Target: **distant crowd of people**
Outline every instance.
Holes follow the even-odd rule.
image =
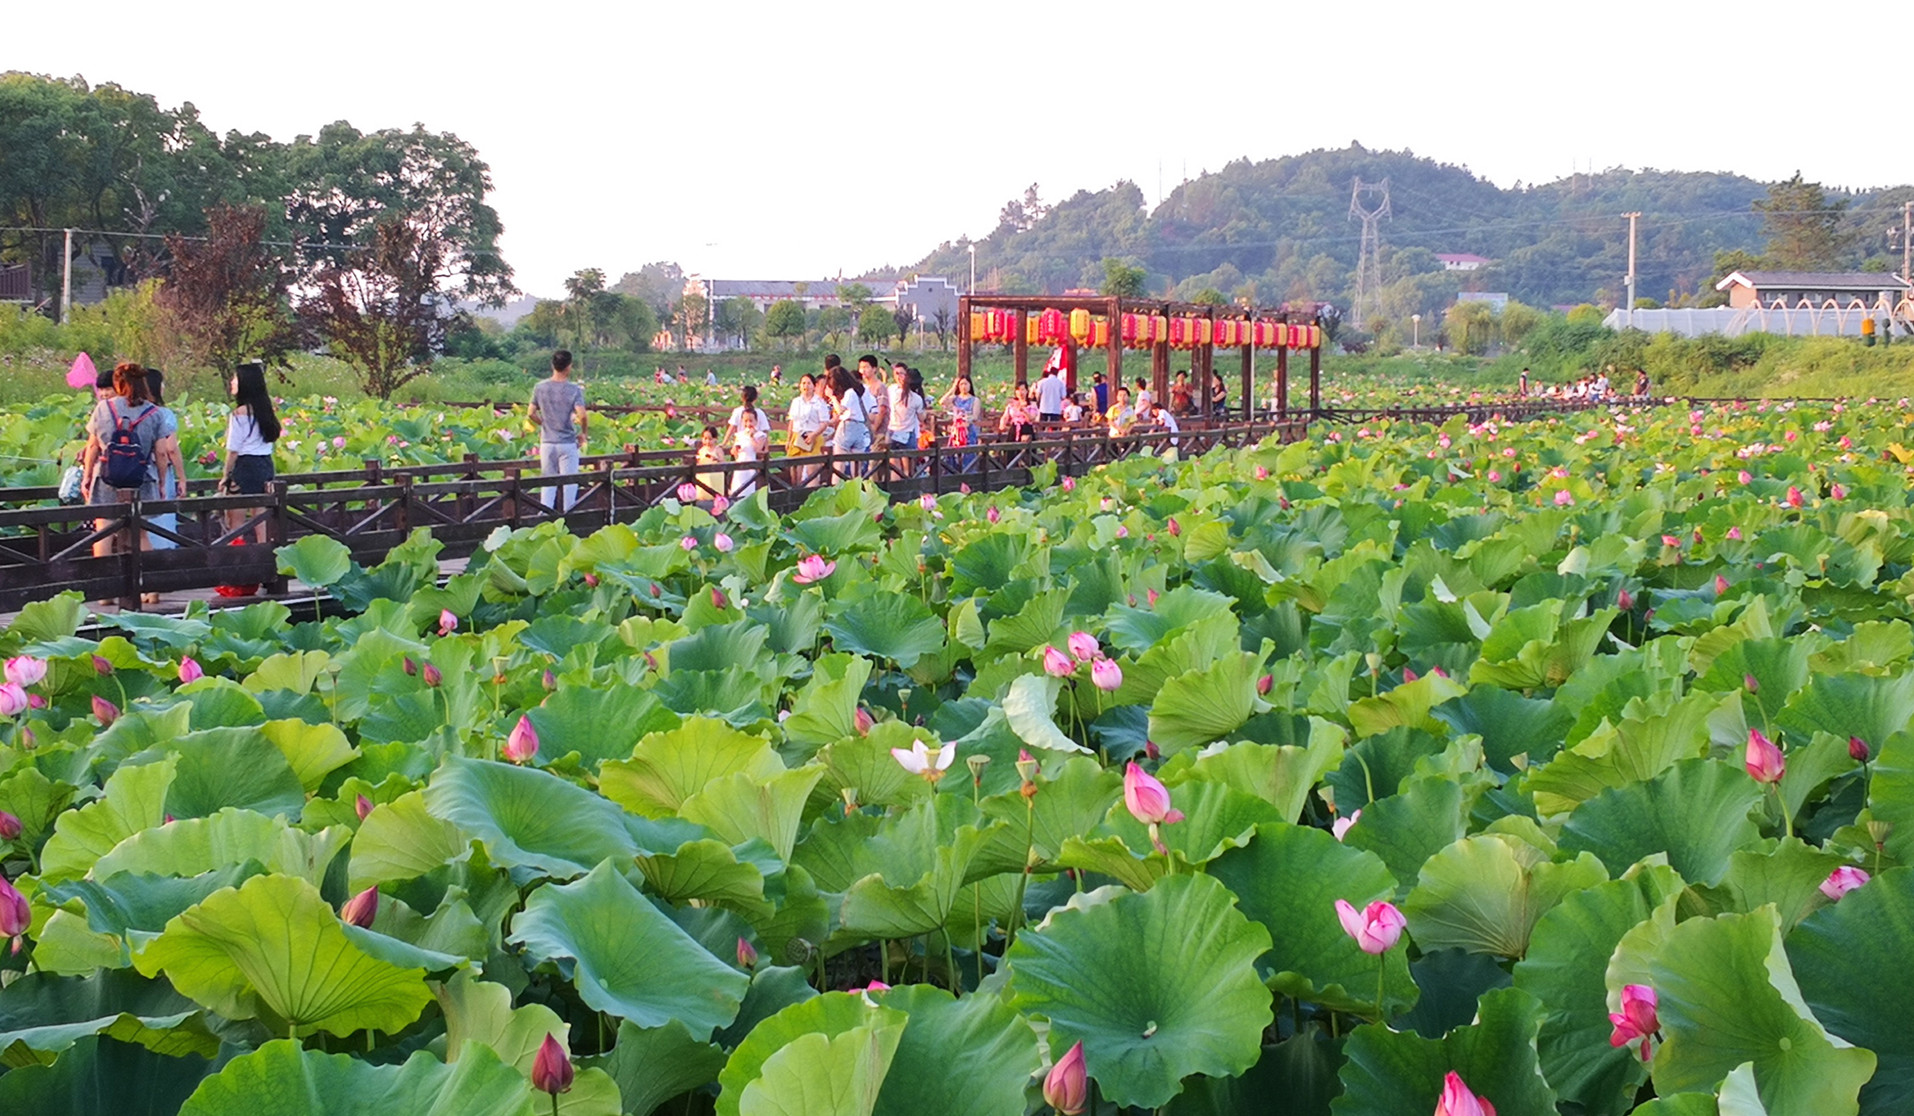
[[[1623,396],[1612,367],[1587,375],[1566,383],[1544,385],[1538,390],[1531,386],[1529,368],[1522,369],[1518,381],[1518,396],[1525,398],[1542,398],[1597,402],[1647,398],[1650,390],[1650,380],[1645,370],[1637,369],[1634,373],[1631,392]]]

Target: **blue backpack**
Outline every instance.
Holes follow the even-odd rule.
[[[139,439],[137,429],[140,423],[157,412],[158,408],[149,406],[142,414],[130,420],[115,408],[115,429],[106,446],[103,478],[108,485],[120,489],[137,489],[146,485],[152,452]]]

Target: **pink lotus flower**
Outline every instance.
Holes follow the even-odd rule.
[[[1273,674],[1266,673],[1259,678],[1256,684],[1256,689],[1259,696],[1267,696],[1273,690]]]
[[[1337,899],[1335,906],[1342,927],[1364,952],[1377,956],[1394,947],[1407,923],[1403,915],[1393,904],[1383,900],[1376,900],[1359,912],[1347,900]]]
[[[715,517],[723,517],[727,512],[732,502],[727,496],[719,495],[712,498],[711,514]]]
[[[428,662],[423,665],[421,676],[425,684],[431,688],[438,688],[442,682],[442,672],[435,666]]]
[[[4,671],[6,681],[21,687],[31,687],[43,680],[47,672],[47,664],[45,660],[29,656],[18,656],[6,660]]]
[[[379,904],[379,891],[375,886],[368,888],[349,899],[340,909],[339,916],[342,922],[364,929],[370,927],[375,919]]]
[[[713,544],[714,548],[720,553],[729,553],[736,547],[733,540],[727,533],[719,532],[714,535]]]
[[[24,830],[21,820],[15,815],[5,810],[0,810],[0,840],[10,841],[19,838]]]
[[[1848,743],[1848,750],[1851,758],[1857,763],[1867,763],[1871,756],[1871,751],[1867,743],[1857,736],[1850,736]]]
[[[710,590],[710,602],[713,608],[722,611],[728,607],[727,597],[722,590],[714,586]]]
[[[1496,1116],[1495,1108],[1485,1097],[1479,1097],[1470,1090],[1457,1073],[1450,1071],[1445,1076],[1443,1089],[1433,1116]]]
[[[736,954],[739,966],[747,970],[755,969],[759,959],[758,952],[747,939],[740,936],[737,940]]]
[[[1146,600],[1147,604],[1150,608],[1154,608],[1160,596],[1157,590],[1150,588],[1146,590]]]
[[[1082,1041],[1077,1041],[1063,1058],[1058,1060],[1045,1077],[1042,1086],[1042,1095],[1045,1102],[1063,1116],[1076,1116],[1083,1112],[1088,1102],[1088,1081]]]
[[[861,735],[867,735],[874,725],[874,719],[865,707],[858,706],[854,715],[854,728]]]
[[[199,680],[204,677],[203,668],[190,656],[182,658],[177,673],[182,684],[189,684]]]
[[[1177,520],[1173,516],[1168,518],[1166,525],[1166,530],[1171,537],[1176,537],[1180,536],[1180,527]]]
[[[1819,889],[1830,901],[1838,901],[1847,893],[1869,882],[1870,874],[1860,868],[1848,865],[1843,865],[1834,869],[1826,880],[1819,885]]]
[[[914,740],[910,749],[894,748],[890,750],[893,757],[906,771],[935,785],[944,775],[954,760],[955,743],[948,743],[937,749],[931,749],[920,739]]]
[[[0,937],[15,938],[24,933],[31,926],[32,916],[28,900],[0,873]]]
[[[1571,493],[1566,490],[1559,490],[1555,494],[1553,499],[1556,506],[1572,506],[1574,503],[1574,499]]]
[[[1259,465],[1254,469],[1254,479],[1260,481],[1268,479],[1270,474],[1267,468]]]
[[[1738,526],[1731,526],[1726,533],[1726,539],[1730,541],[1739,541],[1743,538]]]
[[[874,992],[890,991],[891,987],[888,983],[880,980],[873,980],[861,988],[855,988],[849,990],[851,991]]]
[[[997,506],[993,505],[986,510],[986,518],[989,523],[994,525],[1000,521],[1001,514]]]
[[[1081,662],[1092,661],[1100,655],[1100,645],[1096,637],[1087,632],[1077,631],[1068,636],[1067,645],[1071,655]]]
[[[120,716],[120,709],[110,701],[99,695],[94,695],[91,700],[91,707],[93,714],[103,728],[111,726]]]
[[[1417,681],[1419,676],[1412,668],[1405,666],[1402,672],[1402,680],[1405,685]]]
[[[1618,1048],[1638,1039],[1642,1041],[1641,1054],[1644,1063],[1651,1058],[1651,1038],[1659,1029],[1656,992],[1652,987],[1631,983],[1623,988],[1620,1000],[1620,1011],[1607,1015],[1613,1028],[1610,1038],[1611,1047]]]
[[[1114,533],[1116,538],[1127,538],[1129,534],[1127,526],[1119,524]]]
[[[1846,491],[1843,485],[1837,482],[1831,485],[1829,494],[1831,499],[1836,500],[1843,500],[1846,495]]]
[[[98,654],[94,654],[91,659],[93,668],[99,676],[110,676],[114,671],[114,667],[111,662]]]
[[[1338,841],[1344,840],[1348,831],[1360,818],[1362,810],[1359,808],[1346,817],[1338,817],[1332,821],[1331,829],[1332,833]]]
[[[1632,611],[1633,603],[1633,597],[1627,588],[1618,589],[1617,604],[1620,609],[1624,611]]]
[[[1061,487],[1066,493],[1075,491],[1076,486],[1076,481],[1074,477],[1066,475],[1061,482]]]
[[[29,696],[20,684],[12,682],[0,684],[0,716],[15,717],[27,710],[30,706]]]
[[[508,735],[503,750],[504,756],[512,762],[522,764],[530,760],[539,750],[540,742],[534,726],[527,715],[522,715]]]
[[[1758,729],[1750,729],[1746,747],[1745,766],[1751,777],[1760,784],[1769,785],[1778,784],[1785,774],[1785,758],[1781,750]]]
[[[920,496],[919,504],[921,508],[926,511],[932,511],[936,509],[937,503],[935,496],[929,493],[925,493]]]
[[[685,535],[681,539],[679,544],[682,550],[688,552],[695,551],[698,547],[698,542],[696,538],[690,535]]]
[[[1113,692],[1121,686],[1123,676],[1120,667],[1114,660],[1106,658],[1098,658],[1091,664],[1091,679],[1094,686],[1105,692]]]
[[[530,1076],[533,1087],[554,1097],[571,1089],[574,1080],[575,1071],[566,1048],[549,1032],[541,1044],[535,1057]]]
[[[699,495],[699,488],[694,482],[684,482],[677,487],[677,496],[680,503],[689,504],[696,502]]]
[[[1186,815],[1172,807],[1168,789],[1160,782],[1132,761],[1127,764],[1124,779],[1124,798],[1126,807],[1137,821],[1149,825],[1180,822]]]
[[[806,585],[827,579],[835,572],[836,564],[824,559],[820,555],[812,554],[800,560],[792,576],[792,580],[797,584]]]
[[[1804,502],[1803,494],[1799,488],[1794,486],[1790,486],[1787,492],[1786,499],[1787,506],[1794,508],[1799,508],[1803,506]]]
[[[1730,588],[1730,584],[1724,575],[1717,574],[1714,579],[1713,586],[1717,597],[1723,596],[1727,594]]]
[[[1660,538],[1665,547],[1678,548],[1681,546],[1681,539],[1677,536],[1669,534],[1665,534]]]
[[[375,804],[370,798],[363,794],[358,794],[355,799],[354,807],[356,816],[362,821],[366,820],[375,808]]]
[[[448,636],[458,628],[459,622],[458,617],[449,610],[442,610],[439,617],[438,635],[442,638]]]
[[[1067,677],[1075,672],[1077,665],[1068,655],[1051,645],[1046,645],[1043,656],[1043,666],[1046,673],[1054,677]]]

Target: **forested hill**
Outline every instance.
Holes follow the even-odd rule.
[[[998,228],[976,244],[979,289],[1050,293],[1102,284],[1106,257],[1144,267],[1148,291],[1191,297],[1205,290],[1266,302],[1314,298],[1346,305],[1353,294],[1361,225],[1349,215],[1352,181],[1389,182],[1390,217],[1380,223],[1384,290],[1377,312],[1386,318],[1441,310],[1459,288],[1503,292],[1534,305],[1614,301],[1621,296],[1627,261],[1627,211],[1640,211],[1638,296],[1662,300],[1708,292],[1717,273],[1716,252],[1764,252],[1768,230],[1753,204],[1769,198],[1771,185],[1730,173],[1613,170],[1505,190],[1459,167],[1404,152],[1371,151],[1354,145],[1258,162],[1242,160],[1179,186],[1151,213],[1139,188],[1128,182],[1045,206],[1034,191],[1006,206]],[[1900,223],[1900,204],[1914,186],[1885,190],[1826,192],[1829,206],[1841,206],[1838,255],[1826,267],[1899,266],[1898,239],[1891,247],[1881,230]],[[968,274],[968,240],[943,244],[908,271],[955,276]],[[1481,272],[1443,275],[1436,254],[1469,253],[1495,261]]]

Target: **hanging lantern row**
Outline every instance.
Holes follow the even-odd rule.
[[[1286,323],[1266,319],[1244,320],[1128,313],[1121,315],[1116,325],[1118,342],[1129,349],[1148,349],[1162,344],[1186,350],[1204,346],[1308,349],[1321,347],[1321,326]],[[1071,342],[1079,346],[1101,347],[1109,344],[1111,324],[1107,318],[1079,308],[1068,312],[1050,308],[1024,317],[1023,339],[1029,344],[1053,346]],[[970,312],[970,333],[974,342],[1012,344],[1018,339],[1017,313],[1009,310],[985,309]]]

